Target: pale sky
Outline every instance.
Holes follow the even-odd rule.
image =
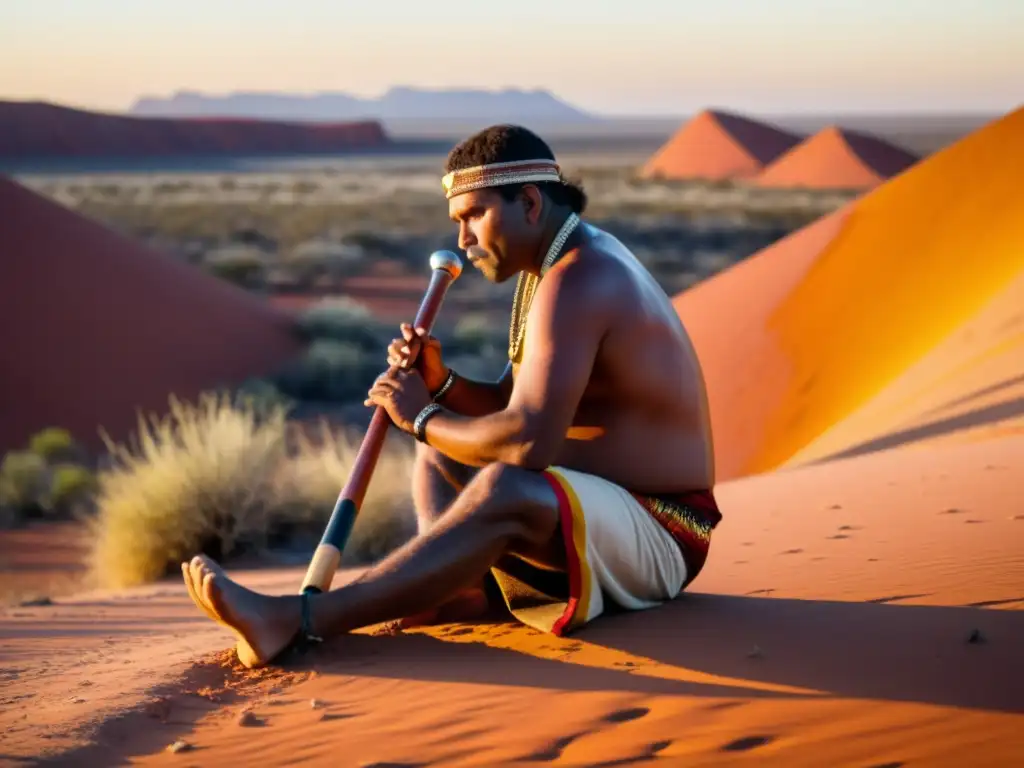
[[[75,106],[116,111],[127,109],[138,95],[168,95],[181,88],[221,94],[234,90],[311,92],[336,90],[372,97],[392,86],[545,88],[579,107],[605,114],[688,114],[707,105],[764,112],[968,110],[1006,112],[1024,102],[1024,0],[575,0],[288,0],[3,0],[0,4],[0,99],[43,99]]]

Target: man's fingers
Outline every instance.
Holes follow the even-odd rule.
[[[416,335],[410,324],[401,324],[401,330],[403,337],[406,341],[411,341]]]

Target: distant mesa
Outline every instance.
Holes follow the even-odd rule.
[[[1020,108],[924,159],[836,211],[677,296],[674,302],[693,339],[707,382],[719,482],[831,456],[847,456],[908,442],[935,440],[990,421],[1024,418],[1024,341],[1020,329],[1024,282],[1024,191],[1019,171],[1024,153],[1024,108]],[[878,174],[897,172],[899,155],[875,158]],[[828,131],[817,144],[829,143]]]
[[[32,434],[50,425],[69,429],[85,447],[101,449],[100,427],[120,441],[137,427],[137,411],[166,413],[171,393],[190,400],[205,389],[240,384],[250,377],[266,375],[300,354],[304,343],[295,333],[292,315],[273,309],[261,298],[186,263],[135,242],[0,175],[0,329],[0,453],[23,447]]]
[[[187,156],[235,154],[298,154],[340,152],[389,146],[390,140],[379,121],[315,124],[230,118],[202,119],[144,118],[82,110],[49,103],[0,101],[0,158],[136,157]]]
[[[717,110],[704,110],[685,124],[641,167],[640,178],[675,180],[696,179],[719,180],[752,178],[763,170],[767,165],[799,143],[803,137],[765,122],[761,122],[729,112]]]
[[[180,91],[168,97],[142,97],[131,106],[130,113],[142,116],[202,117],[219,116],[306,121],[358,120],[403,121],[413,120],[440,121],[464,120],[491,123],[503,122],[544,121],[564,123],[595,122],[598,118],[563,101],[547,90],[502,89],[498,90],[470,89],[428,89],[396,86],[376,98],[361,98],[342,92],[298,93],[266,92],[236,92],[219,95],[187,91]]]
[[[798,187],[820,189],[869,189],[904,171],[919,161],[919,157],[884,140],[868,134],[831,125],[791,149],[768,166],[753,182],[761,187]]]

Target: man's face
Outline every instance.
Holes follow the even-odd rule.
[[[533,257],[536,223],[528,211],[530,207],[528,199],[521,197],[507,203],[496,190],[480,189],[457,195],[449,201],[449,217],[459,225],[459,247],[465,251],[470,262],[491,282],[501,283],[515,274]]]

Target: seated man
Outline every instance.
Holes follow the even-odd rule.
[[[611,606],[637,611],[676,597],[698,574],[706,561],[711,531],[721,518],[713,497],[714,462],[706,395],[700,367],[687,334],[668,297],[635,257],[616,238],[580,220],[586,201],[583,190],[564,179],[546,142],[519,126],[494,126],[464,141],[450,152],[443,184],[467,259],[493,283],[519,276],[510,327],[509,364],[500,381],[488,384],[460,377],[443,364],[437,342],[408,327],[389,349],[389,369],[374,382],[366,403],[385,407],[395,426],[420,440],[414,490],[420,533],[349,584],[322,594],[265,596],[236,584],[210,559],[201,555],[181,565],[187,586],[200,608],[239,634],[238,657],[249,666],[266,664],[299,638],[328,636],[449,606],[492,576],[509,611],[525,624],[560,635],[587,624]]]

